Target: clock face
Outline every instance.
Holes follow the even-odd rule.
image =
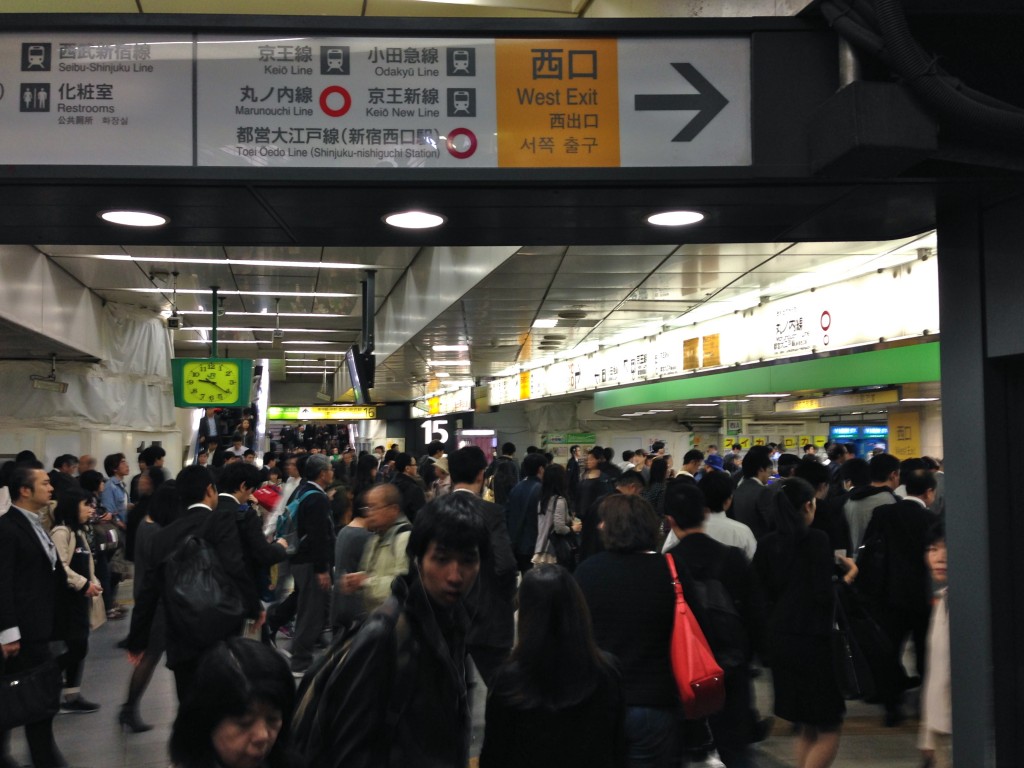
[[[186,363],[182,369],[182,392],[184,399],[193,404],[213,405],[232,404],[239,400],[241,378],[237,362],[220,360],[198,360]]]

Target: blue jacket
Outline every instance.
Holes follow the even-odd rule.
[[[530,556],[534,555],[538,531],[538,514],[542,483],[536,476],[523,478],[511,491],[508,498],[505,511],[506,520],[513,549],[516,554],[522,556]]]

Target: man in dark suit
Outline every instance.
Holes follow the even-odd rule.
[[[302,467],[302,475],[306,482],[296,492],[301,500],[296,509],[296,533],[299,543],[297,552],[288,559],[297,596],[295,627],[291,648],[291,667],[294,676],[301,677],[312,663],[314,645],[326,625],[328,605],[332,583],[330,570],[334,547],[334,541],[330,502],[325,492],[333,479],[333,468],[329,459],[321,454],[309,455]],[[278,605],[274,613],[274,626],[281,625]]]
[[[162,598],[165,582],[165,562],[185,539],[191,536],[200,536],[213,548],[226,575],[236,584],[245,584],[247,579],[237,527],[233,516],[215,514],[213,510],[218,501],[217,491],[209,470],[195,464],[182,469],[175,480],[181,503],[186,509],[179,518],[158,533],[155,539],[149,567],[143,577],[142,591],[132,614],[131,629],[126,643],[131,662],[137,665],[148,645],[150,629],[157,604]],[[193,638],[180,635],[169,620],[167,626],[167,665],[174,673],[179,702],[183,700],[191,688],[200,657],[207,647],[198,645]],[[257,618],[258,612],[253,612],[248,618]],[[240,625],[229,636],[242,630]]]
[[[58,457],[54,462],[54,469],[48,474],[53,488],[53,499],[57,500],[64,491],[79,486],[75,476],[78,469],[78,459],[70,454],[65,454]]]
[[[219,426],[216,413],[218,409],[211,407],[205,409],[205,413],[199,424],[198,438],[198,447],[205,448],[212,454],[214,448],[210,444],[211,438],[214,443],[218,443],[219,433]]]
[[[670,550],[686,592],[686,580],[704,583],[709,605],[699,604],[699,591],[692,588],[687,602],[694,604],[694,612],[725,675],[726,703],[721,712],[708,719],[718,754],[727,765],[752,765],[748,744],[760,739],[757,717],[753,707],[753,693],[749,671],[751,630],[750,595],[751,581],[749,563],[743,551],[712,539],[704,531],[705,520],[710,513],[701,490],[692,483],[672,483],[665,492],[665,516],[679,542]],[[731,613],[718,603],[719,599],[731,602]]]
[[[877,621],[890,640],[894,655],[892,669],[902,672],[901,647],[908,636],[913,640],[918,680],[902,679],[887,687],[885,724],[892,727],[903,720],[901,705],[903,690],[920,682],[924,675],[925,645],[931,606],[930,576],[924,556],[929,529],[939,519],[929,508],[934,499],[936,483],[934,475],[927,473],[909,475],[906,485],[907,497],[894,504],[880,506],[875,509],[865,532],[864,541],[871,541],[879,532],[885,541],[884,572],[874,582],[883,585],[882,593],[874,595]],[[873,561],[862,557],[858,562],[862,578],[873,576],[863,572],[878,565]]]
[[[49,503],[52,493],[51,481],[44,470],[20,466],[13,471],[8,487],[12,501],[11,509],[0,518],[0,642],[6,673],[11,674],[30,669],[51,661],[52,657],[48,644],[53,634],[56,603],[62,590],[66,589],[66,574],[52,542],[41,526],[38,515]],[[60,768],[67,765],[53,738],[53,716],[44,720],[25,725],[25,733],[34,768]],[[5,767],[16,765],[7,754],[9,733],[3,730],[0,734],[0,759]],[[55,675],[52,699],[55,704],[60,697],[60,679]]]
[[[225,467],[220,478],[218,500],[214,515],[227,517],[238,527],[245,577],[237,586],[250,616],[263,614],[260,582],[269,567],[285,559],[287,543],[283,538],[269,543],[263,533],[259,514],[247,504],[251,495],[260,485],[260,470],[252,464],[244,462],[235,462]]]
[[[743,458],[742,465],[742,478],[733,495],[733,502],[728,514],[731,518],[747,525],[759,541],[770,529],[770,507],[773,494],[766,487],[772,468],[771,457],[767,446],[753,446]]]
[[[485,684],[490,687],[496,669],[508,656],[513,645],[514,633],[514,601],[516,589],[517,567],[502,506],[480,499],[487,462],[484,452],[478,446],[466,446],[451,454],[448,461],[452,484],[452,492],[469,496],[485,522],[489,533],[491,554],[489,563],[482,563],[479,578],[466,600],[472,622],[467,638],[467,648]]]

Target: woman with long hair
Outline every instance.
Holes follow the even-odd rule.
[[[374,485],[378,471],[378,461],[376,456],[372,454],[365,454],[360,456],[357,462],[355,472],[355,479],[352,486],[352,492],[355,503],[359,503],[362,495],[367,490]]]
[[[651,464],[648,488],[641,492],[643,496],[659,514],[663,512],[667,477],[670,466],[668,457],[661,456],[654,459]]]
[[[154,466],[148,468],[140,474],[138,482],[138,490],[139,498],[134,507],[128,512],[127,517],[125,535],[125,558],[134,563],[134,555],[135,533],[140,523],[148,515],[148,509],[157,490],[166,479],[163,468]]]
[[[626,709],[625,722],[627,765],[631,768],[676,768],[680,760],[678,739],[682,718],[681,704],[669,654],[675,613],[673,581],[665,558],[657,552],[662,519],[641,496],[613,493],[600,502],[598,511],[604,550],[580,562],[576,575],[593,619],[594,634],[598,647],[618,658]]]
[[[139,600],[147,571],[155,568],[160,564],[153,561],[154,540],[159,530],[174,521],[180,512],[180,505],[175,480],[167,480],[158,487],[147,507],[147,516],[138,524],[135,534],[134,556],[136,577],[133,583],[134,599]],[[165,650],[165,618],[162,606],[157,606],[149,636],[149,643],[139,663],[133,670],[128,689],[127,698],[119,713],[119,724],[127,731],[137,733],[151,730],[152,726],[142,721],[139,710],[141,699]]]
[[[93,598],[101,596],[102,590],[96,574],[92,552],[84,527],[93,514],[90,493],[76,486],[61,493],[53,514],[54,525],[50,533],[58,555],[63,564],[70,593],[59,610],[56,620],[57,633],[64,641],[67,650],[57,659],[64,677],[63,695],[61,711],[69,713],[89,713],[98,710],[100,705],[82,698],[80,691],[85,659],[87,657]]]
[[[570,542],[563,537],[574,537],[582,527],[582,523],[573,518],[569,510],[567,495],[567,477],[565,468],[558,464],[551,464],[545,470],[542,482],[539,507],[538,534],[535,547],[534,564],[557,563],[571,569],[575,567],[575,561],[571,558],[566,562],[567,547],[576,550],[575,542]],[[553,536],[562,537],[564,546],[558,546],[551,540]],[[560,550],[564,555],[559,558]]]
[[[192,692],[181,704],[173,726],[169,747],[172,765],[176,768],[286,768],[302,764],[289,747],[290,725],[295,701],[295,684],[286,661],[273,649],[253,640],[232,638],[210,649],[199,664]]]
[[[775,530],[760,539],[752,564],[764,600],[766,633],[764,655],[772,671],[775,715],[795,724],[797,768],[825,768],[833,763],[838,750],[845,705],[834,671],[830,637],[834,616],[835,595],[833,581],[837,566],[827,534],[810,526],[816,511],[815,489],[801,478],[790,478],[780,482],[774,501]],[[849,582],[855,578],[857,570],[852,560],[843,557],[844,579]]]
[[[599,651],[592,632],[590,616],[581,590],[565,568],[545,565],[528,570],[519,589],[519,639],[508,661],[499,669],[488,696],[484,739],[480,760],[480,768],[496,768],[549,765],[564,768],[620,768],[625,765],[625,707],[619,677],[610,657]]]

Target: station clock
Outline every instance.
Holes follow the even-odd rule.
[[[172,361],[172,375],[175,406],[184,408],[209,407],[241,407],[249,404],[252,378],[252,360],[229,358],[176,358]]]

